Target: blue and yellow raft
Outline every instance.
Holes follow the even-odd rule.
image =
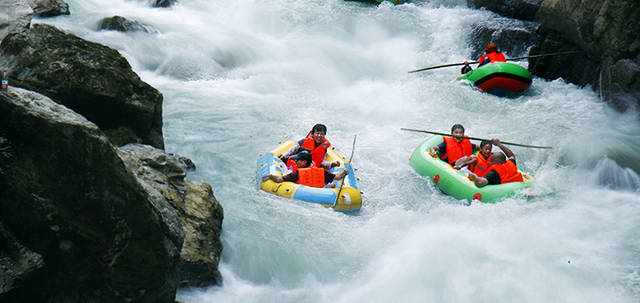
[[[340,193],[340,197],[336,203],[336,199],[340,185],[340,181],[333,181],[335,188],[316,188],[289,182],[276,183],[271,180],[262,181],[263,177],[270,174],[277,175],[284,175],[288,173],[287,166],[278,158],[283,154],[289,150],[295,143],[294,141],[286,141],[270,152],[263,155],[257,160],[257,178],[260,189],[266,192],[283,197],[322,205],[328,207],[332,207],[335,211],[350,212],[357,211],[361,208],[362,200],[358,182],[351,164],[347,163],[347,158],[332,147],[327,152],[325,159],[331,162],[340,161],[340,166],[331,169],[332,173],[336,174],[346,167],[348,173],[344,180],[344,184]]]

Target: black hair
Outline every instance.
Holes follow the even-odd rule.
[[[460,129],[464,132],[465,131],[464,127],[460,124],[454,124],[451,129],[451,133],[453,133],[456,129]]]
[[[327,132],[327,127],[323,124],[318,124],[314,125],[311,131],[312,134],[318,131],[322,132],[326,134]]]
[[[492,142],[487,140],[482,140],[480,144],[480,148],[482,149],[485,145],[492,144]]]
[[[492,154],[492,158],[497,162],[500,163],[504,163],[506,160],[507,159],[505,154],[502,152],[501,152],[497,151],[499,152],[495,152]]]

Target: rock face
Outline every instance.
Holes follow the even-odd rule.
[[[132,21],[120,16],[112,16],[114,17],[105,18],[101,20],[98,26],[98,30],[109,30],[125,32],[144,32],[149,33],[156,32],[149,26],[144,24],[137,21]]]
[[[129,64],[117,51],[102,45],[87,41],[70,34],[65,33],[49,25],[35,24],[29,31],[16,33],[7,36],[0,44],[0,69],[10,69],[9,79],[12,85],[39,92],[81,114],[96,124],[105,132],[115,145],[140,142],[160,148],[164,146],[162,134],[162,95],[155,89],[142,81],[132,70]]]
[[[505,18],[495,18],[495,19],[484,21],[474,25],[470,35],[468,43],[472,49],[471,58],[475,60],[483,53],[485,44],[490,41],[494,42],[498,45],[500,50],[504,52],[511,57],[522,56],[526,56],[528,49],[538,41],[539,37],[537,33],[538,23],[521,21]]]
[[[5,302],[9,302],[11,298],[7,295],[12,291],[21,287],[24,281],[29,281],[34,274],[44,266],[44,262],[42,256],[30,250],[24,246],[0,223],[0,274],[0,301]],[[0,147],[7,143],[6,139],[0,137]]]
[[[169,7],[177,3],[177,0],[152,0],[150,4],[154,7]]]
[[[27,271],[33,269],[29,276],[0,295],[4,302],[50,302],[173,302],[178,284],[176,270],[184,237],[177,215],[171,206],[159,207],[153,199],[129,172],[113,146],[97,126],[74,112],[39,94],[11,87],[8,92],[0,92],[0,136],[2,140],[0,156],[0,221],[19,244],[41,256],[43,263],[41,268],[36,254],[30,257],[33,261],[26,266]],[[14,244],[13,249],[22,249]]]
[[[590,84],[601,92],[604,98],[623,110],[631,106],[634,107],[640,105],[639,76],[637,67],[640,63],[640,17],[640,1],[608,0],[545,0],[537,15],[542,24],[541,33],[543,37],[540,43],[531,50],[532,54],[569,50],[580,50],[584,52],[578,55],[555,57],[547,57],[531,60],[530,69],[538,75],[551,79],[561,77],[571,82],[582,85]]]
[[[525,20],[534,20],[537,12],[544,0],[468,0],[469,4],[477,8],[484,8],[505,16]]]
[[[0,42],[10,33],[20,32],[28,30],[30,24],[32,11],[31,6],[31,0],[0,0]]]
[[[221,275],[217,269],[222,249],[220,238],[223,216],[223,209],[214,196],[210,185],[203,183],[197,183],[185,180],[186,170],[189,164],[194,165],[190,160],[177,156],[166,154],[162,151],[146,145],[130,144],[120,148],[119,153],[128,168],[138,179],[148,192],[158,200],[167,200],[179,213],[185,236],[180,258],[179,275],[181,286],[203,286],[221,283]]]
[[[64,2],[64,0],[34,0],[33,3],[33,10],[34,14],[40,17],[52,17],[62,15],[70,15],[69,7],[67,3]]]

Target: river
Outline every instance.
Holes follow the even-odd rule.
[[[183,0],[168,10],[149,8],[144,1],[67,0],[73,15],[40,20],[121,51],[141,78],[164,94],[164,132],[167,151],[187,156],[199,167],[189,178],[211,183],[224,209],[222,273],[225,284],[219,287],[180,290],[178,300],[185,302],[638,302],[640,298],[640,147],[640,124],[635,113],[620,114],[610,109],[589,87],[583,88],[560,81],[534,80],[531,91],[516,99],[506,99],[484,94],[455,81],[459,68],[443,69],[408,75],[410,69],[465,60],[470,51],[466,40],[473,24],[496,16],[490,12],[468,8],[465,1],[423,1],[397,6],[386,3],[379,6],[333,0]],[[464,124],[468,135],[555,147],[552,151],[514,148],[520,166],[537,177],[530,197],[509,198],[497,204],[465,204],[441,194],[426,180],[418,176],[407,163],[411,152],[426,136],[399,131],[401,127],[420,128],[447,132],[454,123]],[[278,198],[257,190],[255,178],[256,159],[286,138],[300,138],[318,121],[328,126],[328,139],[346,154],[350,152],[353,135],[358,134],[354,163],[363,188],[363,210],[354,216]],[[97,31],[98,20],[117,14],[146,23],[158,30],[156,34]]]

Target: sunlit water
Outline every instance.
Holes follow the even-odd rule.
[[[199,168],[190,178],[212,183],[225,210],[222,263],[224,286],[180,291],[179,300],[191,302],[637,302],[640,297],[640,179],[636,173],[640,167],[640,124],[635,113],[621,114],[611,111],[593,91],[558,81],[535,80],[529,94],[513,100],[480,93],[455,81],[458,67],[408,75],[406,71],[420,67],[464,60],[470,51],[465,43],[472,24],[496,15],[464,6],[465,1],[432,1],[395,6],[373,6],[335,0],[184,0],[169,10],[148,8],[145,1],[70,0],[72,16],[41,20],[121,51],[141,77],[164,94],[164,131],[167,150],[192,158]],[[495,205],[473,204],[469,206],[442,195],[408,166],[409,153],[426,137],[400,131],[401,126],[447,131],[453,123],[463,123],[470,135],[555,147],[554,151],[514,148],[521,166],[538,177],[530,198],[516,197]],[[354,134],[359,135],[354,160],[364,193],[364,207],[358,215],[350,216],[268,195],[255,189],[255,159],[285,138],[301,138],[315,122],[327,123],[331,142],[348,154]],[[118,14],[156,27],[158,34],[95,31],[100,18]]]

